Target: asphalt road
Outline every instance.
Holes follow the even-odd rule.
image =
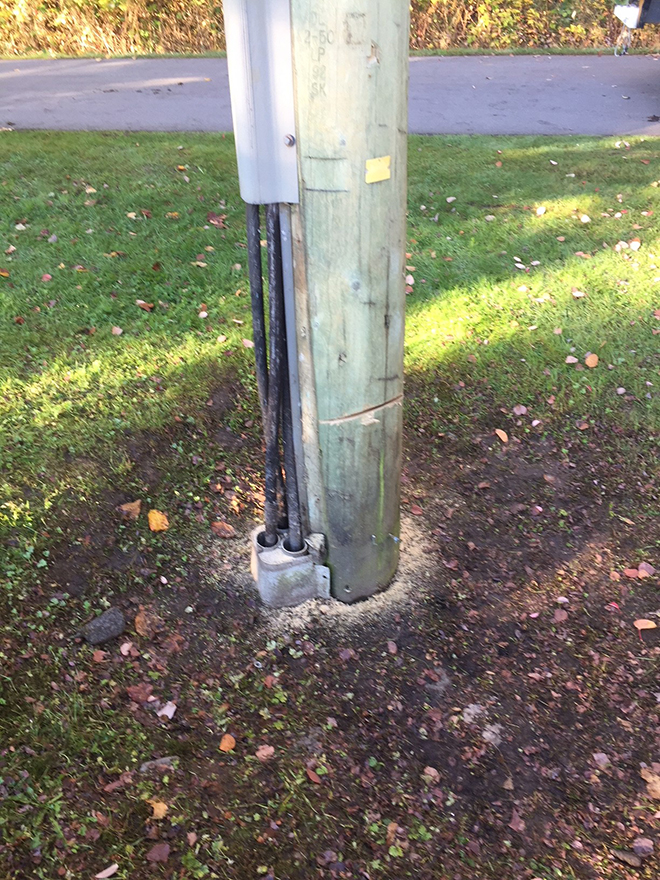
[[[491,134],[660,135],[660,122],[648,122],[648,117],[660,114],[660,58],[651,56],[538,56],[419,57],[411,58],[409,128],[412,133],[437,134]],[[0,127],[19,129],[215,131],[232,129],[225,59],[195,58],[191,59],[145,59],[0,61]]]

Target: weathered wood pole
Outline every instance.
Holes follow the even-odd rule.
[[[301,397],[305,497],[310,528],[327,536],[334,597],[349,602],[372,594],[390,582],[398,564],[403,375],[404,291],[409,0],[291,0],[292,33],[300,203],[291,208],[296,310],[296,336]]]

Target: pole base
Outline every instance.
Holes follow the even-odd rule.
[[[283,537],[272,547],[267,547],[262,544],[264,529],[260,526],[251,533],[251,572],[262,600],[267,605],[277,608],[294,606],[314,598],[328,598],[330,594],[330,569],[323,564],[325,556],[325,539],[323,535],[313,534],[307,537],[304,548],[297,552],[286,550]]]

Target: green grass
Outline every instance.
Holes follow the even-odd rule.
[[[0,808],[0,824],[11,847],[45,853],[33,876],[50,878],[59,862],[54,841],[78,836],[70,850],[82,859],[94,848],[87,832],[98,822],[88,804],[69,796],[72,778],[94,786],[99,773],[119,773],[148,753],[179,754],[183,743],[135,723],[113,698],[132,672],[92,666],[93,687],[77,689],[67,635],[119,593],[152,589],[151,575],[96,572],[88,594],[77,600],[57,592],[51,565],[62,544],[81,552],[112,534],[121,548],[138,547],[154,567],[186,580],[204,549],[208,526],[194,520],[221,459],[240,503],[259,450],[252,354],[241,342],[250,335],[243,207],[238,196],[233,141],[219,135],[3,133],[0,137],[0,270],[0,383],[0,533],[5,549],[0,562],[0,661],[12,673],[0,679],[0,753],[0,783],[9,789]],[[476,430],[588,439],[592,430],[619,438],[631,461],[657,444],[660,323],[660,243],[655,220],[660,204],[660,142],[637,138],[617,147],[615,139],[412,137],[409,168],[409,273],[415,280],[407,304],[408,423],[441,438],[452,434],[468,441]],[[175,529],[161,538],[103,518],[117,490],[165,510],[175,509]],[[122,852],[122,879],[149,811],[141,801],[155,793],[142,782],[132,804],[118,807],[114,836],[101,829],[103,852]],[[208,402],[225,387],[228,398],[221,422],[246,438],[250,449],[219,456]],[[135,463],[150,457],[161,476],[154,486]],[[206,222],[208,211],[226,216],[224,230]],[[580,369],[588,352],[599,354],[598,367]],[[616,243],[637,238],[642,247],[615,251]],[[90,656],[84,648],[74,658],[89,674]],[[153,303],[153,311],[141,310],[135,300]],[[519,404],[529,411],[520,417],[511,412]],[[517,256],[530,272],[514,268]]]
[[[660,420],[657,391],[659,362],[659,322],[654,313],[660,301],[660,255],[655,217],[658,207],[658,143],[638,140],[628,149],[614,139],[591,140],[447,138],[411,140],[409,196],[410,262],[415,283],[407,314],[407,367],[409,377],[433,375],[442,389],[461,381],[488,389],[494,407],[509,410],[520,404],[528,407],[530,416],[551,423],[571,417],[628,428],[657,430]],[[588,353],[598,354],[599,365],[591,370],[583,364]],[[642,243],[637,251],[616,246],[636,239]],[[566,364],[566,357],[577,357],[578,364]],[[444,405],[444,417],[454,415]],[[574,290],[586,294],[575,299]]]

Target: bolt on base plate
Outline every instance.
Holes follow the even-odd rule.
[[[318,534],[311,534],[306,539],[304,548],[297,552],[287,550],[284,545],[285,540],[282,536],[274,546],[266,547],[259,541],[264,532],[263,526],[251,532],[251,572],[262,600],[267,605],[278,608],[297,605],[314,598],[328,598],[330,594],[330,569],[323,564],[325,556],[325,536]]]

